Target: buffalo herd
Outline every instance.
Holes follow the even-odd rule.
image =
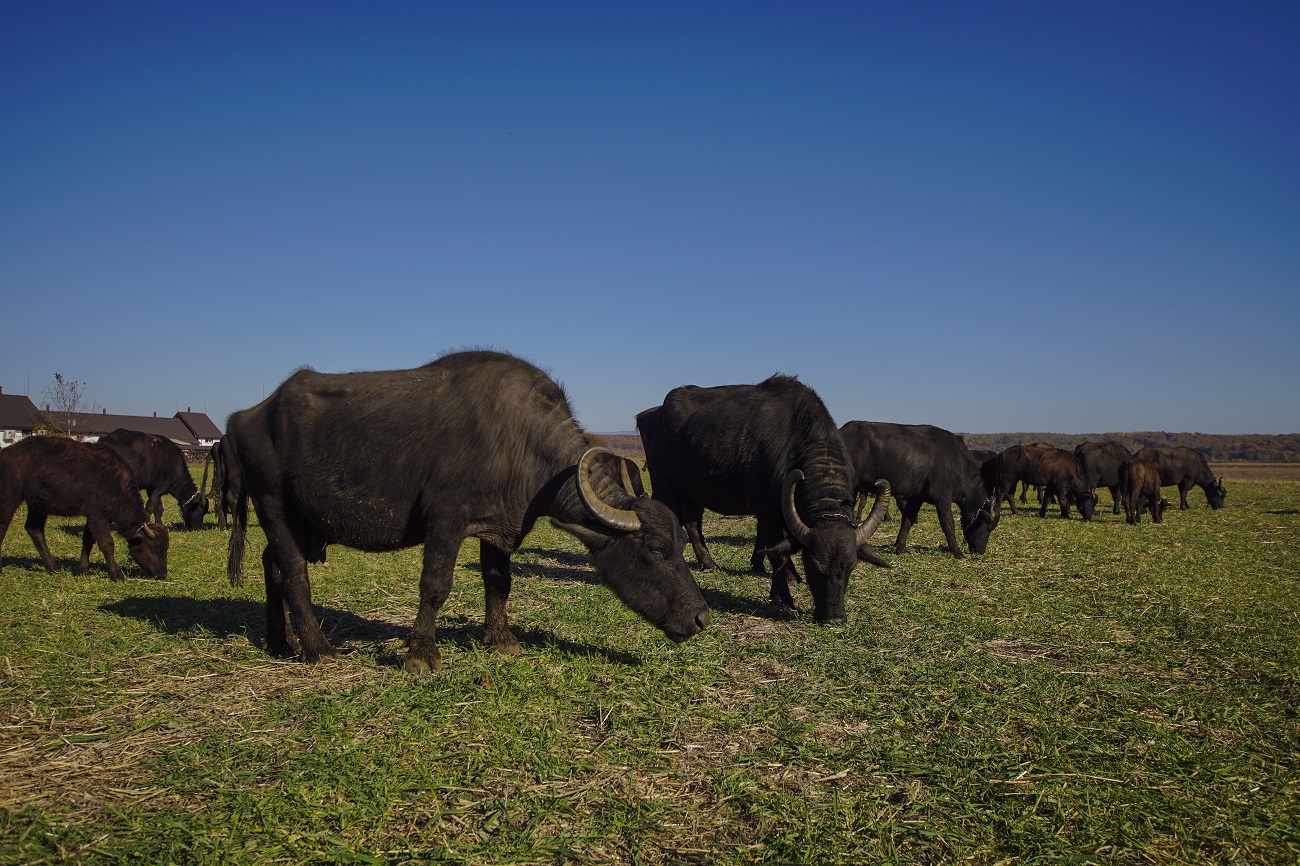
[[[1092,519],[1103,486],[1131,525],[1146,511],[1159,524],[1167,504],[1160,488],[1176,486],[1184,510],[1190,488],[1201,487],[1211,508],[1222,508],[1226,492],[1200,452],[1187,448],[1145,448],[1134,454],[1115,442],[1086,442],[1069,451],[1041,443],[1011,446],[998,453],[968,448],[962,437],[937,427],[854,420],[838,427],[817,393],[794,377],[776,375],[758,384],[675,388],[636,417],[653,494],[646,495],[639,466],[594,442],[578,425],[562,387],[539,369],[507,353],[472,351],[449,354],[416,369],[338,374],[299,370],[256,406],[233,413],[196,486],[178,446],[161,437],[119,430],[92,444],[54,436],[32,436],[0,451],[0,545],[19,504],[27,503],[26,528],[47,570],[56,568],[43,534],[48,514],[86,516],[78,574],[87,571],[91,548],[98,543],[113,580],[124,577],[113,556],[113,530],[128,542],[131,559],[150,577],[166,576],[169,535],[161,520],[163,495],[176,498],[184,528],[198,529],[211,508],[221,529],[231,526],[226,573],[233,584],[242,580],[250,501],[267,540],[260,559],[266,592],[266,650],[314,661],[337,655],[314,614],[307,564],[324,562],[330,543],[372,552],[423,546],[418,607],[402,662],[411,672],[438,670],[437,617],[451,589],[456,557],[465,538],[477,538],[485,601],[483,641],[504,654],[520,650],[507,618],[512,556],[540,517],[573,536],[586,548],[599,579],[629,608],[677,642],[706,628],[711,612],[682,553],[688,541],[700,570],[717,569],[702,530],[703,512],[756,517],[752,570],[771,573],[770,602],[797,610],[789,585],[803,580],[793,558],[798,554],[818,622],[843,622],[849,576],[859,562],[890,567],[868,543],[886,518],[891,498],[901,514],[892,552],[901,555],[923,504],[934,505],[951,556],[985,553],[1005,502],[1016,514],[1016,485],[1038,490],[1041,518],[1055,502],[1062,518]]]

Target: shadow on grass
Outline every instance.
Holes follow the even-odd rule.
[[[245,636],[254,647],[264,648],[266,605],[256,601],[230,598],[201,600],[183,596],[131,597],[99,607],[102,611],[148,623],[168,634],[181,635],[199,630],[223,638]],[[323,633],[344,655],[356,651],[366,644],[382,644],[392,640],[407,640],[412,626],[361,616],[348,611],[313,605]],[[513,628],[521,647],[536,649],[554,649],[577,656],[599,657],[615,664],[638,666],[642,661],[633,655],[566,640],[547,630]],[[466,649],[483,647],[484,625],[462,616],[440,619],[437,639]],[[402,662],[395,653],[381,653],[377,655],[378,663],[401,667]]]
[[[56,567],[54,572],[48,572],[38,556],[4,556],[3,565],[5,569],[15,568],[31,570],[44,575],[66,573],[78,579],[92,580],[97,579],[109,580],[110,576],[103,556],[96,547],[90,556],[88,573],[81,575],[76,574],[75,570],[79,561],[78,557],[61,558],[55,555],[54,561]],[[148,575],[128,558],[117,560],[126,580],[164,581],[166,578],[158,578]]]

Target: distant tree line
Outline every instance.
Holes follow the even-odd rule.
[[[1211,462],[1229,462],[1300,463],[1300,434],[1273,435],[1253,434],[1222,434],[1148,432],[1110,433],[1087,434],[1025,433],[961,434],[969,447],[1000,451],[1012,445],[1040,442],[1069,450],[1085,441],[1115,441],[1132,451],[1145,447],[1187,446],[1202,452]],[[614,450],[638,460],[643,460],[643,449],[638,435],[604,434],[596,438]]]

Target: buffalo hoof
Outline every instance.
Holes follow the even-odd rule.
[[[504,634],[485,634],[484,639],[485,644],[495,649],[498,653],[509,656],[515,656],[521,653],[520,645],[514,635],[507,629]]]
[[[428,656],[417,656],[411,653],[406,653],[403,658],[403,666],[406,671],[414,674],[437,673],[441,666],[442,661],[440,655]]]
[[[334,661],[341,658],[341,653],[332,646],[326,649],[315,651],[304,651],[302,654],[302,659],[305,663],[312,664],[316,664]]]

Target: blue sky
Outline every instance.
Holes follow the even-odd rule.
[[[417,366],[449,350],[483,346],[515,352],[562,381],[587,430],[617,432],[676,385],[756,382],[777,371],[796,375],[819,392],[837,419],[934,423],[959,432],[1300,432],[1300,11],[1294,2],[891,3],[88,2],[13,0],[0,5],[0,388],[39,399],[56,372],[83,383],[88,398],[112,413],[169,415],[192,406],[216,419],[257,402],[299,366],[334,372]]]

